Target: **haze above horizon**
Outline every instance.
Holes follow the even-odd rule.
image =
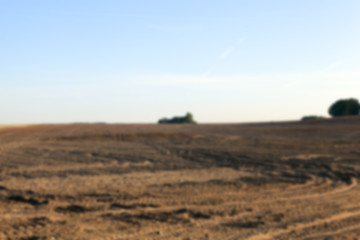
[[[0,39],[1,88],[0,93],[0,124],[80,122],[154,122],[163,117],[170,117],[191,112],[197,122],[235,122],[297,120],[306,114],[327,115],[327,109],[336,99],[353,97],[359,98],[360,81],[360,0],[268,1],[264,0],[248,1],[227,0],[223,1],[117,1],[113,0],[103,1],[70,1],[20,0],[16,1],[5,1],[0,4],[0,27],[2,35]]]

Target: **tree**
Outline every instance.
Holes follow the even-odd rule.
[[[360,105],[358,100],[353,98],[349,98],[351,99],[341,99],[332,104],[329,109],[329,114],[333,117],[346,116],[355,115],[359,115],[360,111]]]
[[[185,122],[188,123],[196,123],[193,118],[193,115],[192,114],[188,112],[185,117]]]
[[[174,117],[170,119],[164,118],[161,119],[157,122],[160,124],[165,123],[182,124],[187,123],[191,123],[193,124],[197,122],[193,119],[193,115],[192,114],[188,112],[184,117]]]

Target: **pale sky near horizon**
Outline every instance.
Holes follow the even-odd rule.
[[[341,98],[360,97],[360,0],[306,0],[300,1],[278,0],[256,0],[252,1],[238,0],[208,1],[202,0],[150,1],[140,0],[128,1],[106,0],[65,0],[59,1],[37,0],[19,0],[15,1],[0,1],[0,84],[0,124],[23,123],[98,122],[146,122],[153,123],[163,117],[170,117],[191,112],[197,122],[235,122],[296,120],[305,115],[327,115],[327,108],[335,101]]]

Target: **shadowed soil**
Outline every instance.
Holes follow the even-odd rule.
[[[299,122],[244,124],[152,125],[81,124],[57,125],[40,125],[16,127],[4,127],[0,129],[0,240],[31,239],[232,239],[357,239],[360,235],[360,188],[358,184],[360,173],[360,117],[349,117],[336,119]]]

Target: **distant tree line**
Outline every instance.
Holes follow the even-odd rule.
[[[301,120],[305,121],[306,120],[313,120],[324,119],[326,118],[322,116],[312,115],[307,115],[309,116],[304,116]]]
[[[187,123],[191,124],[195,124],[197,122],[193,119],[193,115],[191,113],[187,113],[185,116],[181,117],[175,116],[177,117],[170,118],[172,119],[163,118],[158,121],[159,124],[183,124]]]
[[[333,117],[349,116],[353,116],[360,115],[360,104],[358,100],[359,99],[352,98],[348,98],[350,99],[342,99],[338,100],[331,105],[328,110],[329,115]],[[313,115],[303,116],[302,120],[308,120],[323,119],[326,117]]]

